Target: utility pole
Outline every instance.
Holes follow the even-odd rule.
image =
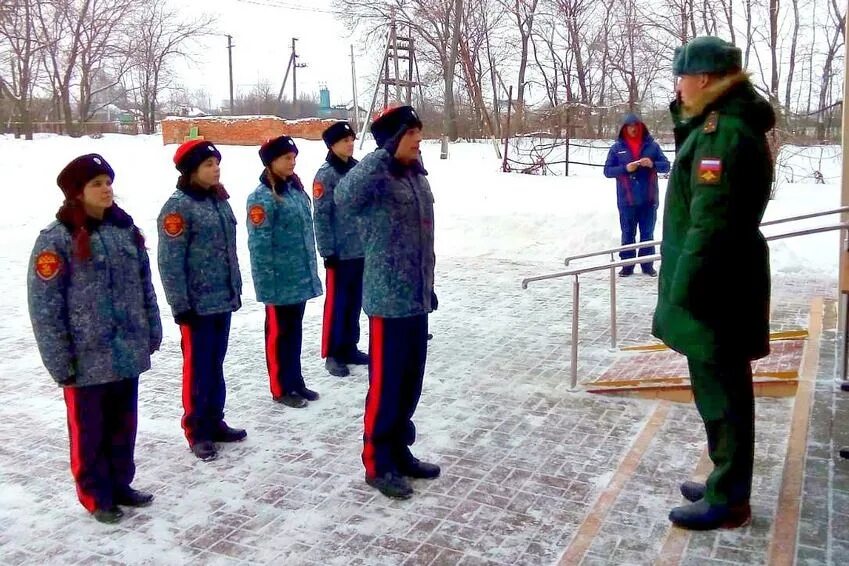
[[[358,103],[357,82],[356,69],[353,45],[350,46],[350,51],[352,70],[353,99],[354,112],[353,113],[353,130],[358,132],[359,108]]]
[[[299,57],[296,50],[296,42],[299,38],[292,38],[292,47],[291,64],[293,83],[293,111],[297,114],[298,110],[297,87],[297,68],[304,68],[308,65],[304,63],[298,63],[297,61]]]
[[[228,49],[229,71],[229,97],[230,115],[233,115],[234,111],[233,79],[233,74],[232,51],[233,46],[232,41],[232,36],[228,34],[226,37],[228,42],[227,49]]]

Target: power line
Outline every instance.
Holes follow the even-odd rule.
[[[345,12],[330,9],[314,8],[310,8],[278,1],[266,0],[235,0],[238,2],[260,6],[292,10],[297,11],[328,14],[335,15],[343,15]]]

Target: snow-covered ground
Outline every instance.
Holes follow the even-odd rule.
[[[434,318],[437,336],[428,371],[432,395],[448,395],[445,405],[454,408],[450,418],[440,419],[435,405],[422,409],[429,428],[424,447],[446,451],[459,431],[449,429],[452,422],[463,421],[463,397],[455,388],[475,381],[482,391],[535,391],[536,383],[494,383],[477,379],[462,338],[471,343],[491,332],[498,336],[521,332],[514,309],[541,305],[548,300],[544,294],[522,295],[518,289],[521,276],[561,270],[564,256],[617,245],[619,236],[614,181],[603,178],[599,169],[576,170],[571,177],[544,177],[502,173],[489,143],[452,144],[450,160],[440,161],[438,144],[425,143],[422,152],[436,200],[437,283],[442,307]],[[98,139],[39,136],[31,143],[0,136],[0,183],[4,197],[0,212],[0,313],[0,392],[21,392],[4,399],[0,420],[26,418],[40,440],[46,435],[51,447],[24,446],[11,428],[0,422],[0,543],[26,541],[29,531],[45,537],[82,513],[73,495],[65,453],[64,406],[41,365],[32,335],[26,307],[26,270],[31,248],[39,230],[51,222],[62,198],[54,178],[73,156],[98,151],[115,167],[115,197],[147,235],[152,258],[156,258],[156,218],[162,204],[174,189],[173,146],[163,146],[159,137],[108,135]],[[268,451],[242,446],[243,464],[229,470],[230,464],[199,468],[185,449],[179,430],[179,345],[177,328],[171,322],[154,259],[152,266],[166,331],[165,343],[143,388],[140,437],[146,443],[140,453],[142,479],[151,482],[151,447],[164,450],[173,461],[167,482],[194,486],[153,528],[154,546],[141,554],[152,559],[161,551],[164,564],[188,559],[176,549],[171,529],[191,529],[186,517],[206,510],[205,499],[226,499],[233,488],[219,475],[236,473],[248,487],[256,476],[266,481],[277,465]],[[240,222],[239,251],[244,283],[244,309],[235,315],[228,359],[229,408],[233,425],[243,425],[237,408],[267,400],[261,337],[263,313],[254,300],[243,221],[246,196],[255,188],[261,167],[255,147],[222,146],[222,179]],[[354,479],[361,478],[357,457],[364,373],[357,369],[358,384],[335,385],[335,380],[318,381],[324,395],[314,412],[286,412],[286,422],[294,431],[276,429],[277,423],[249,423],[253,439],[280,432],[314,454],[329,449],[319,441],[333,430],[350,432],[350,467],[341,470]],[[772,243],[773,275],[803,275],[830,280],[836,278],[838,236],[834,233]],[[765,215],[769,220],[834,207],[839,205],[839,156],[821,163],[827,184],[782,182]],[[32,472],[54,478],[55,503],[42,501],[16,480],[29,470],[11,469],[12,454],[30,454],[40,467]],[[323,300],[308,303],[304,352],[307,383],[324,378],[316,346]],[[307,186],[327,151],[321,142],[299,141],[298,171]],[[633,297],[644,318],[652,306],[652,282],[646,278],[633,283],[644,298]],[[472,296],[484,286],[498,309],[484,314]],[[809,150],[797,150],[785,160],[800,171],[810,166]],[[299,519],[309,527],[324,526],[325,519],[311,511]],[[793,224],[792,229],[836,223],[835,216]],[[636,404],[619,403],[624,412],[641,413]],[[126,544],[141,552],[143,545],[128,536]],[[459,340],[455,343],[438,343],[439,333]],[[47,463],[35,455],[44,448],[52,455]],[[532,429],[542,426],[543,416],[525,423]],[[790,225],[765,230],[769,235],[790,229]],[[528,339],[529,350],[549,347]],[[83,535],[96,541],[98,531],[93,527]],[[556,370],[541,364],[545,380]]]

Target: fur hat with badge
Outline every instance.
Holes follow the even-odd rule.
[[[55,216],[69,231],[72,237],[74,253],[79,259],[88,260],[91,256],[90,232],[99,221],[88,217],[81,199],[86,185],[100,175],[106,175],[114,182],[115,174],[113,168],[101,155],[94,153],[76,157],[64,167],[57,177],[57,184],[65,196],[65,200]],[[144,247],[144,238],[139,229],[134,225],[133,219],[114,202],[104,213],[103,220],[122,228],[132,228],[136,242],[140,249]]]
[[[183,175],[189,175],[197,169],[204,161],[210,157],[216,157],[220,163],[222,158],[221,154],[211,141],[200,139],[194,139],[183,143],[177,149],[174,155],[173,159],[176,169]]]
[[[423,125],[415,109],[411,106],[399,106],[385,109],[380,113],[371,125],[370,130],[379,148],[383,148],[387,142],[410,129],[415,128],[421,129]]]
[[[263,165],[267,167],[277,158],[289,153],[293,153],[298,154],[298,149],[291,136],[283,135],[276,138],[271,139],[262,144],[259,150],[259,155]]]
[[[347,121],[339,121],[330,126],[322,133],[322,137],[328,149],[338,142],[348,137],[352,137],[356,140],[356,134],[350,125]]]

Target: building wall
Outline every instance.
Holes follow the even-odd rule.
[[[283,135],[288,135],[299,139],[320,140],[322,131],[338,120],[313,118],[289,121],[273,116],[242,116],[228,117],[217,116],[196,118],[168,117],[161,121],[163,144],[178,144],[184,142],[192,127],[198,127],[198,135],[212,142],[223,145],[259,145],[269,139]]]

